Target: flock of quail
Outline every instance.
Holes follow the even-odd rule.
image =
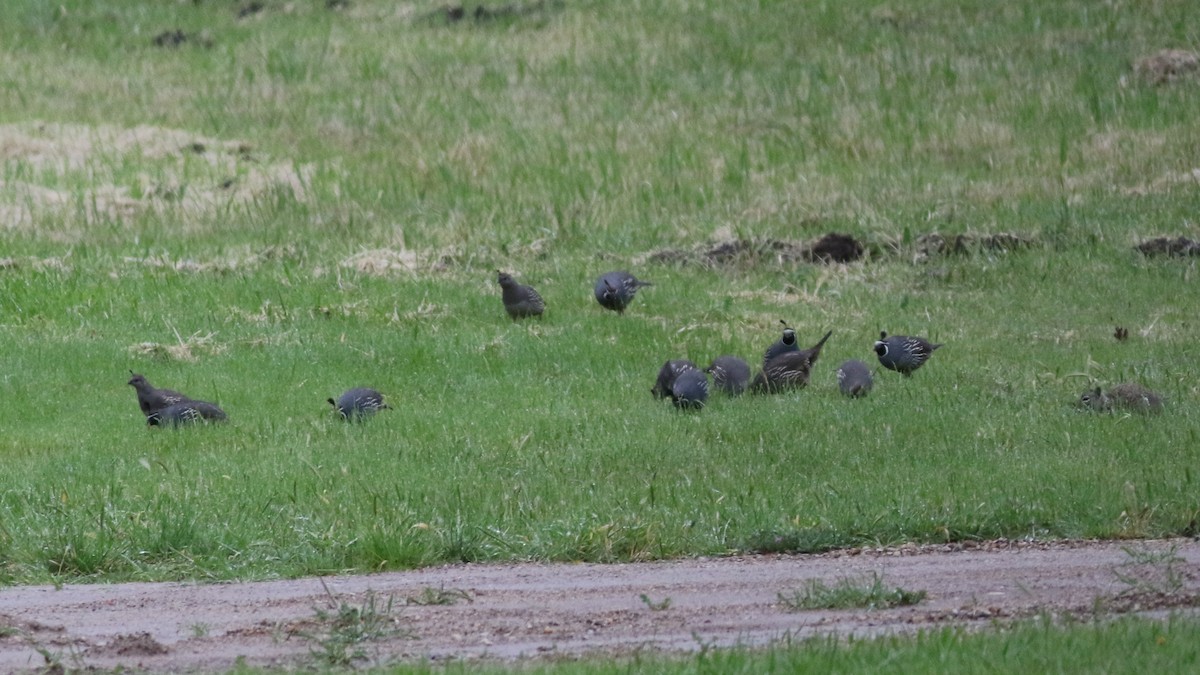
[[[728,395],[780,393],[808,386],[812,370],[832,330],[808,349],[800,349],[795,331],[784,321],[782,336],[765,350],[761,369],[751,378],[751,367],[745,360],[733,355],[718,356],[704,370],[688,359],[667,360],[661,367],[651,393],[659,399],[670,398],[676,408],[697,410],[707,405],[710,375],[716,388]],[[154,388],[143,376],[132,372],[128,384],[135,388],[139,405],[149,426],[179,426],[201,421],[226,421],[225,412],[214,403],[193,399],[174,390]],[[882,367],[908,377],[925,364],[941,345],[917,336],[890,335],[883,331],[872,347]],[[1077,403],[1084,409],[1106,412],[1120,409],[1140,413],[1157,413],[1163,409],[1163,397],[1137,383],[1120,383],[1106,392],[1097,387],[1084,392]],[[611,271],[601,276],[594,285],[594,297],[603,308],[623,314],[640,288],[653,285],[625,271]],[[497,282],[501,286],[503,307],[513,321],[543,315],[546,302],[533,287],[518,283],[511,275],[498,270]],[[364,419],[388,407],[379,391],[368,388],[351,388],[335,399],[326,399],[339,417],[350,422]],[[870,367],[859,359],[850,359],[841,364],[836,372],[839,389],[846,397],[861,398],[871,391],[874,381]]]
[[[761,370],[751,379],[751,367],[745,360],[733,355],[718,356],[704,370],[688,359],[667,360],[661,367],[651,393],[658,398],[670,398],[676,407],[683,409],[699,409],[705,407],[709,393],[709,374],[717,389],[731,396],[739,396],[747,391],[757,394],[779,393],[807,386],[813,367],[832,331],[828,332],[810,348],[800,349],[795,331],[785,323],[781,338],[765,350]],[[886,368],[908,376],[922,366],[941,345],[921,337],[889,336],[884,331],[873,346],[880,363]],[[593,286],[596,301],[604,308],[623,313],[641,287],[653,285],[625,271],[612,271],[601,276]],[[545,302],[534,288],[519,283],[508,273],[497,271],[505,311],[514,320],[541,316],[545,309]],[[843,394],[855,398],[867,395],[873,386],[873,378],[867,363],[851,358],[837,369],[839,387]]]

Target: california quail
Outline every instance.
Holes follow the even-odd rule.
[[[853,398],[864,397],[869,393],[873,385],[873,379],[868,365],[858,359],[851,359],[844,362],[837,370],[837,377],[840,390],[843,395]]]
[[[650,391],[656,398],[666,398],[672,395],[672,387],[678,376],[688,370],[697,370],[697,365],[688,359],[667,360],[660,369],[654,386]]]
[[[675,407],[681,409],[699,409],[705,406],[709,391],[707,375],[703,371],[693,368],[684,371],[676,378],[672,386],[671,397]]]
[[[751,391],[758,394],[783,392],[792,389],[805,387],[808,383],[812,367],[818,359],[822,348],[833,332],[829,331],[811,348],[794,352],[790,351],[777,355],[765,363],[751,385]]]
[[[594,295],[601,306],[621,314],[632,300],[640,287],[653,285],[651,282],[641,281],[626,271],[613,271],[605,274],[598,279],[594,287]]]
[[[326,401],[333,406],[336,412],[343,419],[352,421],[372,415],[380,409],[390,409],[384,402],[383,397],[378,391],[368,388],[352,388],[340,395],[336,401],[332,397]]]
[[[158,389],[152,386],[143,375],[131,372],[131,378],[127,383],[135,388],[139,406],[144,415],[148,416],[173,404],[188,400],[188,397],[176,391],[168,389]]]
[[[518,284],[509,274],[497,270],[498,282],[502,289],[502,300],[506,311],[513,320],[529,317],[540,317],[545,309],[544,301],[535,289],[527,285]]]
[[[1104,392],[1098,387],[1086,391],[1080,396],[1079,403],[1080,407],[1101,412],[1108,412],[1119,409],[1146,414],[1153,414],[1161,412],[1163,408],[1163,399],[1159,394],[1139,384],[1133,383],[1122,383],[1110,388],[1108,392]]]
[[[895,335],[889,337],[886,332],[881,331],[879,341],[874,342],[874,350],[878,356],[879,361],[884,367],[901,373],[906,376],[911,376],[912,372],[921,367],[930,357],[934,351],[944,345],[929,342],[926,338]]]
[[[227,420],[225,412],[218,406],[210,402],[190,400],[184,400],[154,411],[147,415],[147,426],[179,426],[191,424],[200,421],[209,421],[218,422]]]
[[[764,364],[782,353],[799,351],[800,349],[797,343],[795,331],[784,321],[780,320],[784,327],[781,338],[770,346],[765,350],[763,362]]]
[[[749,385],[751,374],[750,366],[741,358],[730,355],[724,355],[713,360],[706,371],[713,376],[713,383],[720,389],[733,396],[737,396],[743,393]]]

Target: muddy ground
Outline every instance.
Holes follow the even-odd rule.
[[[465,564],[373,575],[227,584],[144,583],[7,588],[0,597],[0,672],[45,668],[48,659],[69,669],[78,667],[165,670],[223,670],[241,662],[264,666],[321,665],[361,649],[358,665],[404,660],[556,658],[653,650],[686,651],[706,646],[761,645],[785,637],[872,635],[951,625],[981,626],[1041,614],[1085,616],[1136,613],[1161,616],[1170,611],[1200,613],[1200,541],[1185,539],[1169,541],[1111,542],[997,542],[843,551],[820,555],[760,555],[628,564]],[[833,586],[847,579],[868,586],[878,574],[886,586],[928,593],[918,605],[884,610],[861,609],[790,611],[779,601],[818,579]],[[376,638],[352,646],[348,639],[364,632]]]

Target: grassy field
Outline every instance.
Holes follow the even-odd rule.
[[[620,673],[669,673],[673,675],[723,673],[828,672],[1014,673],[1025,672],[1054,673],[1094,672],[1111,673],[1176,672],[1194,667],[1200,658],[1196,642],[1199,624],[1193,619],[1175,618],[1161,623],[1129,618],[1110,623],[1078,624],[1066,628],[1042,621],[1025,621],[1006,630],[979,634],[953,629],[926,631],[914,636],[854,640],[820,639],[784,643],[769,651],[744,649],[722,650],[700,648],[696,656],[684,658],[644,654],[621,662],[605,661],[564,662],[526,666],[519,673],[573,673],[593,675]],[[408,674],[427,673],[503,673],[514,669],[473,663],[453,663],[433,665],[398,665],[371,671]],[[246,668],[235,672],[262,672]]]
[[[1192,0],[1161,1],[1132,7],[1089,2],[923,3],[526,2],[452,22],[436,2],[272,2],[242,18],[235,2],[174,2],[8,1],[0,105],[0,358],[0,582],[268,578],[490,559],[632,560],[750,550],[811,551],[846,545],[1002,537],[1153,537],[1195,533],[1200,507],[1200,368],[1193,339],[1200,313],[1196,258],[1145,258],[1131,247],[1150,235],[1197,235],[1200,84],[1192,78],[1152,86],[1131,65],[1162,48],[1196,46]],[[647,394],[664,359],[739,354],[754,364],[777,333],[786,318],[807,344],[834,330],[807,391],[774,397],[714,398],[700,414],[681,414]],[[869,243],[867,259],[842,266],[783,261],[763,251],[720,266],[654,263],[649,254],[734,239],[806,241],[835,230]],[[881,370],[871,397],[851,402],[837,394],[833,370],[846,357],[875,363],[871,345],[881,329],[947,343],[911,380]],[[230,424],[177,431],[146,429],[127,379],[132,368],[158,385],[222,404]],[[1071,404],[1086,386],[1136,379],[1168,397],[1167,412],[1155,418],[1082,415]],[[1016,234],[1032,242],[1021,250],[921,256],[918,239],[929,234]],[[621,267],[653,282],[622,317],[599,309],[590,294],[597,275]],[[335,421],[325,398],[362,384],[383,390],[394,409],[361,426]],[[500,306],[497,268],[539,288],[549,308],[543,321],[511,323]]]

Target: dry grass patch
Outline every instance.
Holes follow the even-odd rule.
[[[284,259],[293,259],[298,255],[294,246],[268,246],[258,251],[247,251],[239,255],[231,255],[222,259],[202,261],[191,259],[183,259],[173,258],[165,252],[144,257],[124,257],[124,262],[133,265],[155,269],[168,270],[185,273],[202,273],[211,272],[224,273],[256,269],[266,262]]]
[[[74,217],[88,225],[100,221],[124,221],[146,212],[180,212],[191,217],[209,214],[232,203],[247,203],[281,190],[300,202],[308,201],[315,168],[312,164],[298,166],[289,160],[270,162],[253,155],[252,146],[244,141],[215,139],[184,130],[149,126],[129,128],[34,122],[0,125],[0,158],[6,163],[7,175],[0,179],[0,215],[9,228],[33,229],[46,216]]]
[[[201,354],[214,355],[224,352],[228,346],[215,341],[213,333],[204,334],[196,333],[185,339],[176,333],[177,342],[173,344],[167,344],[152,342],[143,342],[132,345],[127,349],[133,357],[149,357],[157,360],[195,362]]]
[[[413,274],[423,271],[444,271],[448,269],[456,254],[452,252],[422,252],[406,249],[379,248],[360,252],[346,258],[339,263],[340,267],[375,276],[393,276],[397,274]]]
[[[1164,49],[1156,53],[1138,60],[1134,65],[1134,71],[1140,78],[1154,85],[1168,84],[1186,77],[1195,77],[1200,75],[1200,54],[1189,51],[1177,49]]]

